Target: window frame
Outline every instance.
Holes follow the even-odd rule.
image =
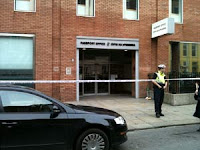
[[[129,19],[125,17],[125,8],[127,11],[126,4],[127,0],[123,0],[122,2],[123,10],[122,8],[123,13],[122,11],[123,15],[123,19],[126,20],[130,20],[139,21],[139,10],[140,4],[140,0],[136,0],[137,9],[136,7],[137,11],[137,19]]]
[[[192,57],[197,57],[198,56],[197,51],[198,53],[197,49],[197,45],[194,43],[192,43],[191,47],[192,45]],[[193,52],[195,52],[195,55],[193,55]],[[193,49],[193,45],[195,48],[196,49]]]
[[[33,67],[32,65],[33,71],[33,78],[34,80],[36,76],[35,72],[36,70],[35,66],[36,68],[35,64],[36,52],[36,46],[35,48],[36,42],[36,38],[35,34],[21,34],[7,33],[0,33],[0,37],[21,37],[32,38],[33,40]]]
[[[195,72],[194,70],[194,68],[196,68],[197,71],[196,72],[198,72],[198,61],[192,61],[192,72]],[[194,65],[194,64],[196,64]],[[195,66],[195,67],[194,66]]]
[[[182,68],[183,66],[183,72],[187,72],[188,68],[187,69],[188,65],[188,61],[186,60],[184,60],[183,63]]]
[[[187,61],[183,61],[183,66],[188,66],[187,63]]]
[[[181,13],[180,18],[181,16],[181,21],[180,22],[176,22],[174,18],[174,20],[175,24],[183,24],[183,19],[184,21],[183,16],[183,7],[184,3],[183,0],[179,0],[180,3],[181,1]],[[171,17],[172,13],[173,14],[171,10],[172,10],[172,0],[169,0],[169,8],[168,6],[169,10],[169,17],[172,18],[174,17]]]
[[[187,57],[188,55],[188,45],[189,44],[185,43],[183,45],[183,57]],[[186,50],[184,50],[184,46],[186,45]],[[186,51],[186,55],[184,55],[184,51]]]
[[[76,0],[76,16],[81,17],[85,17],[94,18],[95,16],[95,0],[93,0],[94,2],[94,15],[93,16],[83,15],[79,15],[78,12],[78,0]]]
[[[34,11],[30,11],[29,9],[29,11],[23,10],[17,10],[16,7],[16,0],[14,0],[14,11],[17,12],[32,12],[32,13],[36,12],[36,1],[38,0],[34,0],[35,4],[34,5],[34,9],[35,7]]]
[[[173,7],[173,0],[172,0],[171,5],[171,13],[175,14],[179,14],[179,5],[178,8],[178,13],[174,13],[173,10],[174,12]],[[178,5],[180,1],[178,0]]]

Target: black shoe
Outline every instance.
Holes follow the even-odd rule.
[[[200,132],[200,128],[196,131]]]
[[[164,114],[160,113],[160,116],[164,116]]]
[[[160,114],[158,113],[156,113],[156,118],[160,118]]]

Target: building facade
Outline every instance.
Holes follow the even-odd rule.
[[[200,20],[199,16],[200,12],[200,2],[196,0],[191,1],[187,0],[150,0],[146,1],[140,0],[25,0],[0,0],[0,74],[1,80],[45,80],[49,81],[56,80],[109,80],[132,79],[148,79],[148,74],[157,70],[157,65],[161,63],[167,65],[167,72],[199,72],[200,66],[199,59],[200,61]],[[34,87],[39,90],[62,101],[77,100],[82,96],[120,94],[128,94],[137,97],[145,97],[149,82],[123,83],[96,83],[75,83],[35,84]],[[175,33],[171,35],[163,35],[152,39],[152,24],[165,18],[174,18],[175,24]]]

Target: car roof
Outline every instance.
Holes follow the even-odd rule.
[[[8,87],[13,88],[27,89],[35,91],[35,89],[28,87],[19,85],[11,84],[0,84],[0,89],[2,86],[2,88],[7,87],[10,88]]]
[[[24,86],[13,84],[1,84],[0,82],[0,87],[12,87],[19,88],[23,88],[28,89],[26,88],[31,89],[33,89],[25,86]]]

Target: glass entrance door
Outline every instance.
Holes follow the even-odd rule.
[[[109,65],[107,64],[97,64],[99,65],[93,64],[84,64],[84,80],[108,80],[109,78]],[[99,82],[101,83],[94,82],[96,83],[84,83],[84,95],[99,95],[108,94],[109,92],[109,83],[103,82]]]
[[[84,73],[83,71],[84,75],[84,80],[96,80],[96,74],[95,65],[91,64],[85,64],[84,67]],[[95,93],[95,83],[85,83],[83,84],[84,88],[84,95],[94,95]]]
[[[109,78],[109,66],[108,64],[105,64],[101,65],[97,65],[96,70],[97,68],[96,76],[97,80],[108,80]],[[105,82],[98,82],[97,85],[97,94],[108,94],[109,92],[109,83]]]

